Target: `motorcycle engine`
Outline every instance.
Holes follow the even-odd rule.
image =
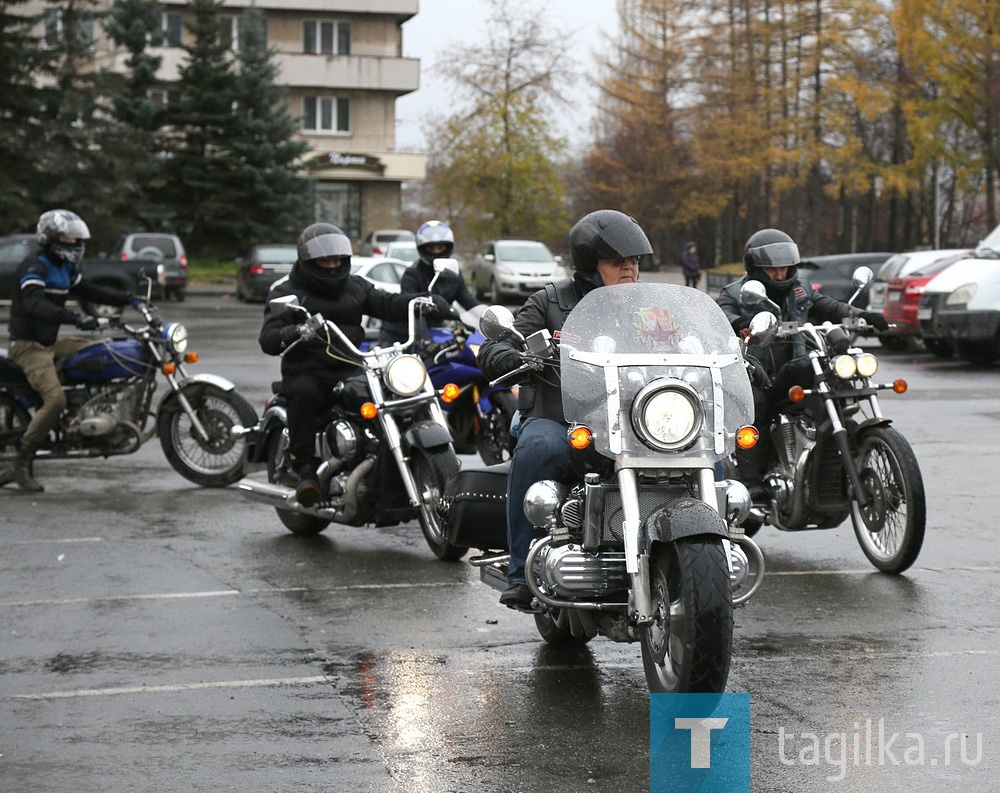
[[[357,465],[364,457],[367,446],[367,437],[365,429],[357,424],[347,419],[339,418],[330,423],[324,431],[323,439],[325,447],[323,456],[332,461],[337,460],[336,470],[350,469]]]
[[[630,578],[626,569],[625,554],[621,551],[606,551],[591,553],[574,544],[544,547],[534,560],[533,573],[545,586],[548,591],[560,597],[599,597],[629,588]]]

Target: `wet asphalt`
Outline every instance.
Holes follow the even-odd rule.
[[[648,791],[649,706],[638,647],[599,638],[574,652],[557,651],[541,642],[529,617],[504,609],[467,563],[439,563],[426,548],[416,524],[377,529],[333,526],[309,540],[289,535],[266,506],[244,500],[235,489],[199,489],[171,470],[155,439],[134,455],[106,460],[39,462],[36,473],[47,491],[37,497],[0,489],[0,791],[370,791],[374,793]],[[995,538],[1000,497],[996,477],[1000,371],[916,354],[883,354],[883,379],[908,378],[911,392],[882,398],[883,408],[915,448],[928,492],[928,536],[917,564],[902,577],[880,574],[866,562],[849,527],[786,535],[768,527],[757,536],[769,564],[765,584],[753,601],[737,612],[735,651],[728,690],[751,695],[751,775],[753,791],[994,791],[1000,788],[1000,702],[998,622],[1000,555]],[[201,360],[191,370],[228,377],[259,410],[278,369],[255,345],[261,309],[216,290],[195,290],[184,304],[162,304],[163,317],[186,322]]]

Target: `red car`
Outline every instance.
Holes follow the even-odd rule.
[[[920,338],[920,330],[917,314],[921,296],[927,283],[933,279],[937,274],[961,259],[968,257],[968,252],[939,259],[904,277],[897,277],[890,280],[887,287],[883,312],[886,319],[890,324],[890,333],[879,335],[882,345],[893,350],[902,350]],[[950,354],[950,350],[941,350],[941,354]],[[936,354],[937,350],[929,349]]]

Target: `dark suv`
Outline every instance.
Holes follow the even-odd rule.
[[[142,259],[155,261],[163,264],[163,273],[159,283],[154,285],[154,296],[169,299],[184,300],[188,281],[188,261],[184,247],[179,238],[175,234],[138,232],[123,234],[119,239],[110,254],[110,258],[122,260]]]

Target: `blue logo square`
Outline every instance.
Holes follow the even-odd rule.
[[[650,694],[650,792],[656,793],[750,793],[750,694]]]

